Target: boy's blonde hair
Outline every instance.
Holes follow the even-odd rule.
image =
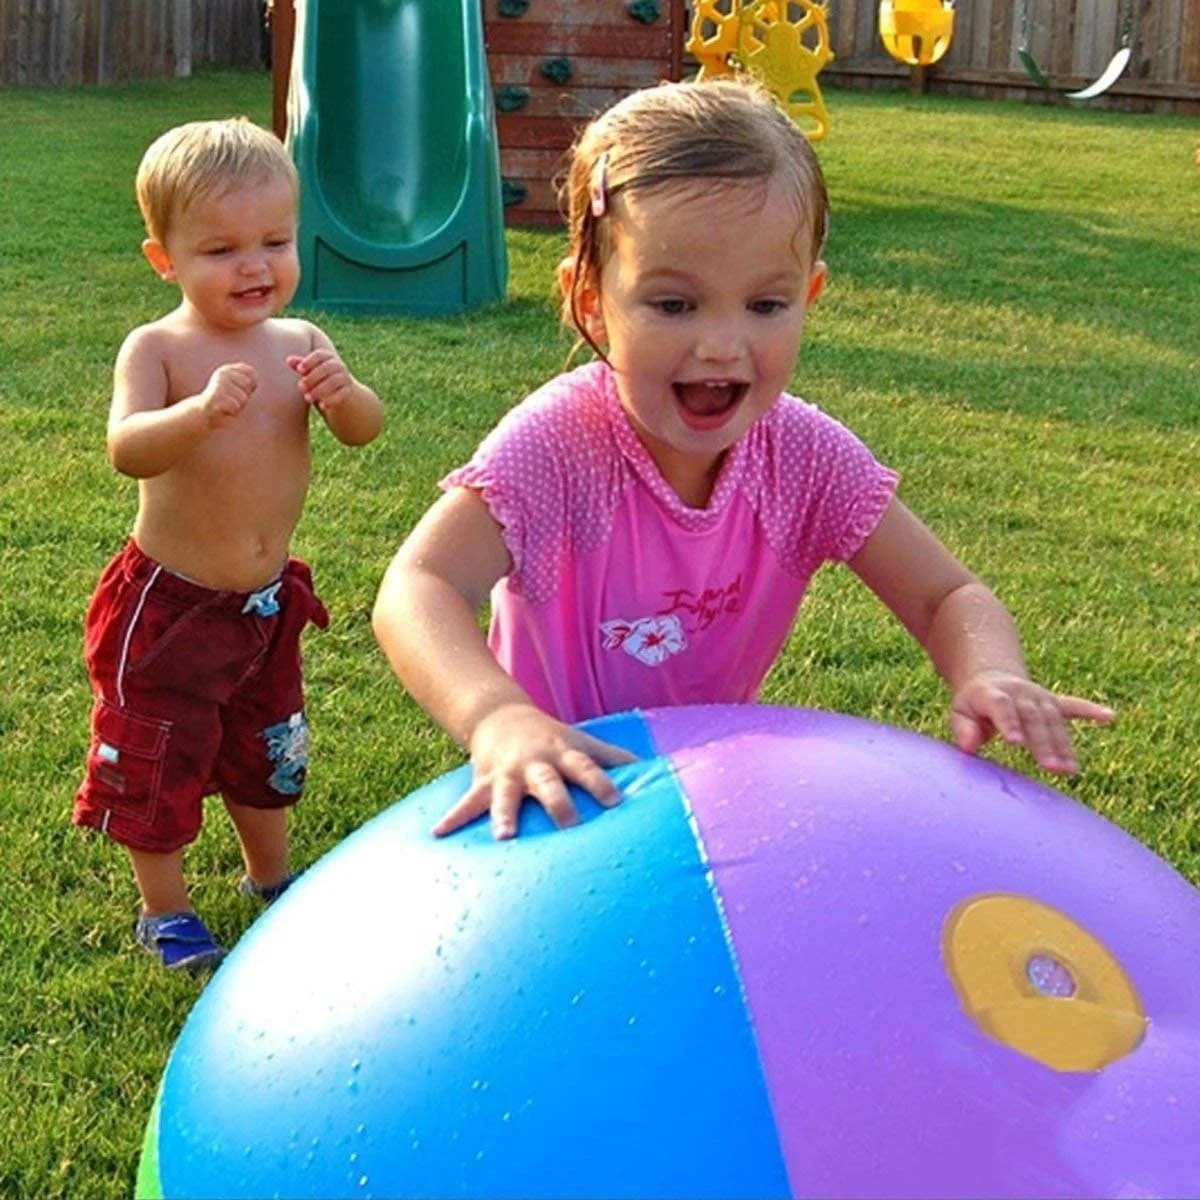
[[[738,78],[659,85],[632,93],[589,123],[574,145],[559,195],[569,228],[570,291],[563,297],[563,316],[591,344],[580,307],[582,291],[596,288],[601,269],[612,249],[611,218],[613,200],[623,192],[663,190],[706,180],[732,184],[781,181],[794,193],[798,212],[797,232],[807,232],[812,264],[820,258],[827,232],[828,194],[818,161],[807,139],[762,86]],[[599,199],[603,215],[593,213],[593,194]]]
[[[271,133],[242,116],[230,119],[192,122],[171,129],[155,140],[144,154],[136,176],[136,197],[150,238],[164,244],[173,220],[195,201],[215,191],[223,191],[236,184],[279,178],[287,180],[297,196],[299,189],[297,171],[282,143]]]

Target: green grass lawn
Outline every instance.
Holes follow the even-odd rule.
[[[1200,884],[1195,698],[1200,692],[1200,179],[1191,162],[1195,125],[1180,119],[891,95],[830,93],[833,135],[820,149],[832,192],[831,283],[813,316],[795,388],[847,423],[904,474],[903,497],[1006,600],[1022,628],[1032,669],[1042,682],[1115,704],[1121,719],[1111,730],[1080,729],[1083,772],[1066,790],[1121,825]],[[127,1195],[155,1087],[198,985],[166,974],[131,944],[136,889],[119,850],[68,825],[88,736],[89,693],[80,651],[82,613],[100,568],[129,533],[137,488],[107,467],[103,445],[112,360],[123,335],[174,302],[143,261],[131,181],[143,148],[161,130],[183,120],[245,112],[266,124],[271,103],[267,76],[221,72],[175,82],[86,91],[0,91],[0,742],[0,1196]],[[509,303],[463,320],[331,319],[323,322],[352,366],[385,397],[390,425],[374,446],[354,452],[317,432],[315,481],[294,549],[312,562],[334,623],[306,646],[315,765],[294,825],[297,862],[312,861],[393,800],[457,762],[458,755],[392,681],[368,628],[375,587],[396,545],[435,495],[435,484],[516,399],[560,368],[568,346],[548,299],[559,234],[512,232]],[[820,575],[764,699],[839,709],[944,735],[946,695],[916,647],[847,571]],[[187,862],[198,906],[223,938],[234,942],[255,914],[234,892],[239,862],[229,823],[216,811]]]

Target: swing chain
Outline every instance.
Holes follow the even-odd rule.
[[[1120,48],[1131,47],[1132,41],[1134,18],[1134,0],[1125,0],[1122,9],[1122,15],[1120,39]]]

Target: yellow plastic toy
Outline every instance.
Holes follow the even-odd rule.
[[[696,58],[701,66],[696,79],[707,79],[730,75],[734,70],[732,59],[738,53],[741,29],[741,0],[696,0],[689,40],[685,49]]]
[[[910,65],[929,65],[938,61],[947,52],[952,39],[954,15],[954,0],[881,0],[879,11],[879,31],[884,47],[895,58]]]
[[[687,50],[700,62],[700,80],[747,70],[761,80],[811,141],[822,140],[829,131],[829,116],[817,82],[817,75],[834,57],[829,41],[826,5],[813,0],[697,0]]]

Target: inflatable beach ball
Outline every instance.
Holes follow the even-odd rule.
[[[635,750],[641,761],[615,772],[626,799],[609,812],[584,802],[581,825],[556,833],[538,808],[527,804],[519,839],[497,844],[484,821],[443,841],[427,831],[467,786],[464,768],[392,806],[320,861],[251,929],[199,998],[166,1067],[144,1146],[138,1193],[166,1197],[1179,1197],[1200,1195],[1200,893],[1139,843],[1064,795],[937,741],[857,719],[812,711],[743,706],[653,710],[594,722],[593,732]]]

